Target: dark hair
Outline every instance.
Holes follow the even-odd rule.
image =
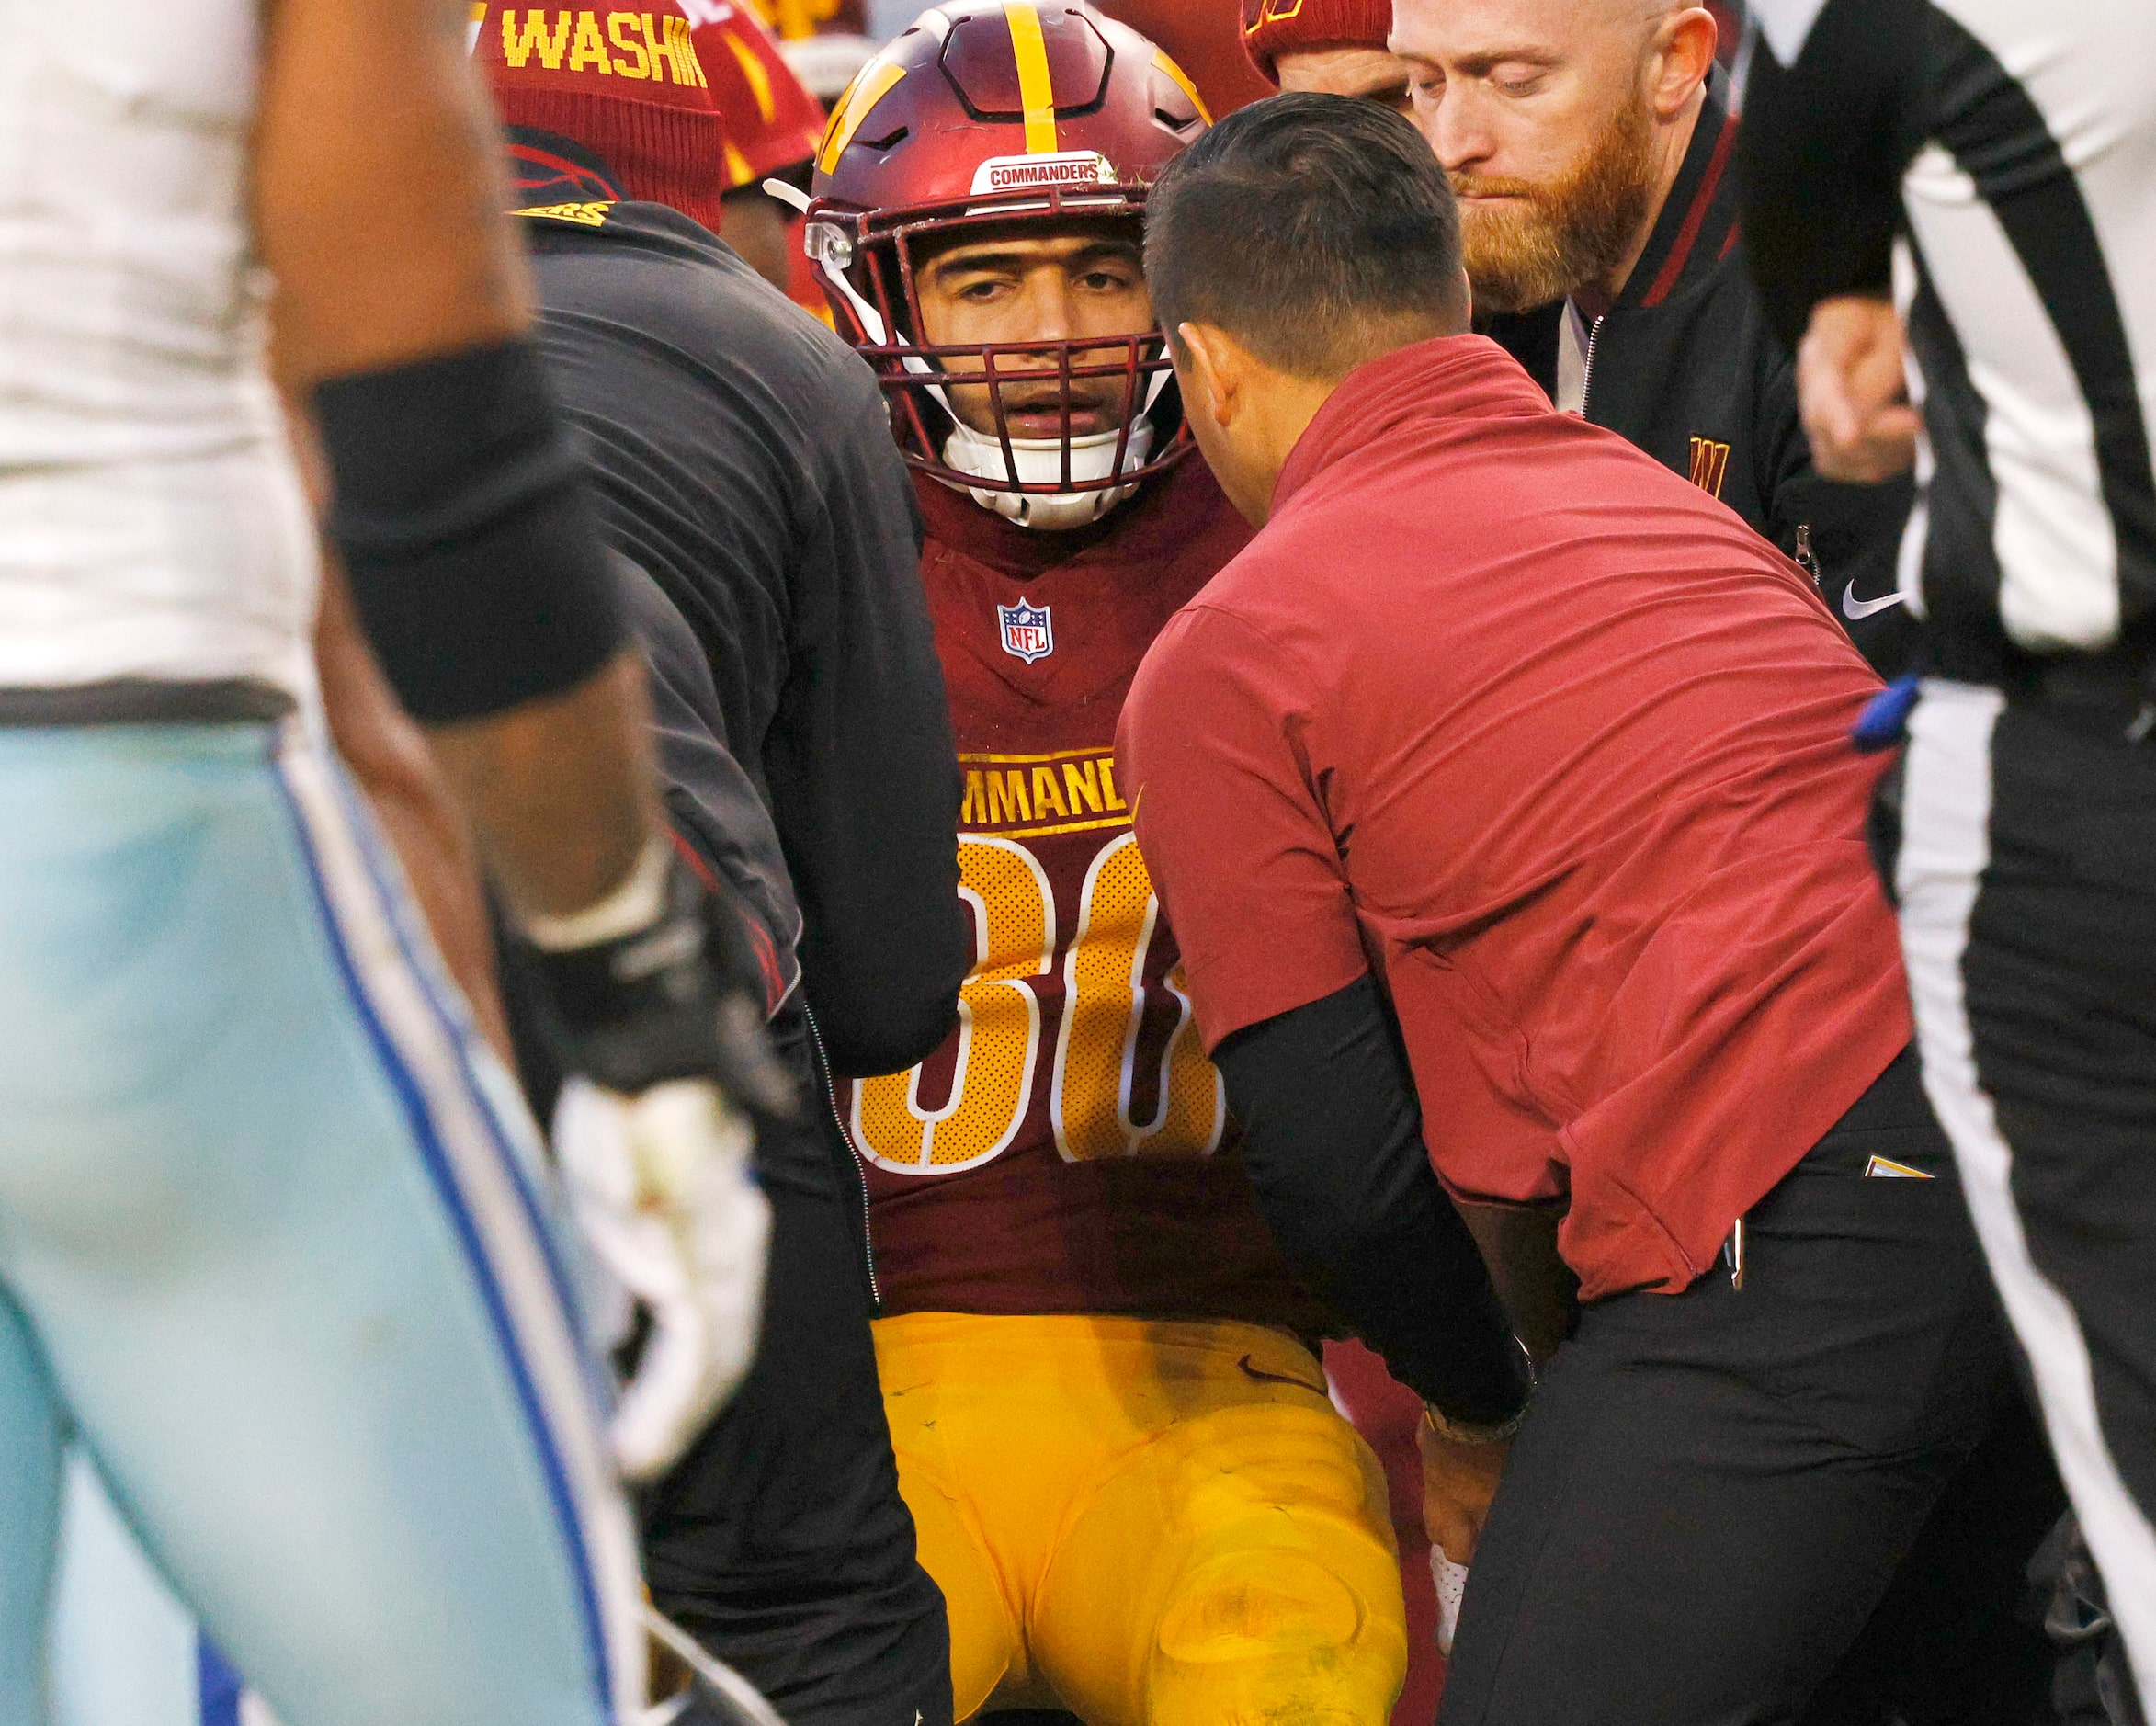
[[[1450,186],[1428,144],[1401,115],[1372,100],[1296,92],[1265,99],[1230,114],[1168,165],[1147,199],[1144,263],[1154,308],[1171,335],[1185,322],[1210,324],[1230,334],[1266,364],[1299,376],[1330,380],[1405,343],[1465,328],[1458,214]]]

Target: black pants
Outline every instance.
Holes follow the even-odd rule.
[[[647,1578],[656,1606],[752,1681],[793,1726],[946,1726],[952,1719],[948,1628],[940,1592],[916,1561],[913,1524],[901,1496],[868,1326],[872,1312],[861,1190],[852,1155],[825,1118],[824,1084],[798,1010],[774,1026],[808,1102],[802,1121],[761,1135],[756,1164],[774,1219],[762,1337],[755,1366],[732,1402],[681,1463],[641,1505]]]
[[[2067,1726],[2054,1698],[2066,1656],[2044,1630],[2053,1571],[2037,1575],[2042,1554],[2066,1512],[2067,1501],[2031,1396],[2016,1372],[1999,1379],[1992,1425],[1946,1485],[1856,1641],[1799,1717],[1803,1726]]]
[[[2138,694],[2111,710],[2065,698],[2008,700],[1992,689],[1929,682],[1912,721],[1892,862],[1927,1089],[1953,1143],[1984,1251],[2035,1377],[2053,1445],[2135,1669],[2144,1709],[2156,1714],[2156,744],[2129,738]]]
[[[1906,1052],[1748,1218],[1744,1287],[1719,1269],[1681,1295],[1632,1294],[1593,1304],[1552,1362],[1514,1450],[1475,1559],[1439,1719],[1443,1726],[1715,1726],[1797,1721],[1865,1629],[1948,1482],[1996,1420],[2010,1353],[1949,1157]],[[1933,1179],[1867,1177],[1874,1154],[1927,1172]]]

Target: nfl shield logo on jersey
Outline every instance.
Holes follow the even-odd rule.
[[[997,606],[1003,650],[1030,664],[1053,652],[1052,626],[1050,608],[1033,606],[1023,596],[1016,606]]]

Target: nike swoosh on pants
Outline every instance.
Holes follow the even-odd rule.
[[[1329,1396],[1328,1389],[1323,1383],[1313,1385],[1297,1376],[1276,1373],[1263,1369],[1254,1364],[1254,1357],[1246,1354],[1238,1364],[1244,1374],[1254,1380],[1294,1385],[1320,1396]]]

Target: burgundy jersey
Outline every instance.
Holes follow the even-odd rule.
[[[962,892],[975,917],[978,959],[962,994],[958,1028],[936,1056],[909,1073],[845,1084],[840,1107],[867,1173],[877,1271],[887,1312],[1083,1312],[1242,1319],[1313,1334],[1325,1327],[1322,1311],[1297,1284],[1263,1224],[1229,1129],[1223,1084],[1199,1045],[1174,947],[1132,835],[1129,804],[1114,773],[1113,742],[1125,694],[1157,631],[1248,540],[1248,531],[1199,460],[1189,458],[1094,528],[1054,535],[1025,530],[931,479],[917,483],[928,534],[922,567],[967,789],[959,827]]]

